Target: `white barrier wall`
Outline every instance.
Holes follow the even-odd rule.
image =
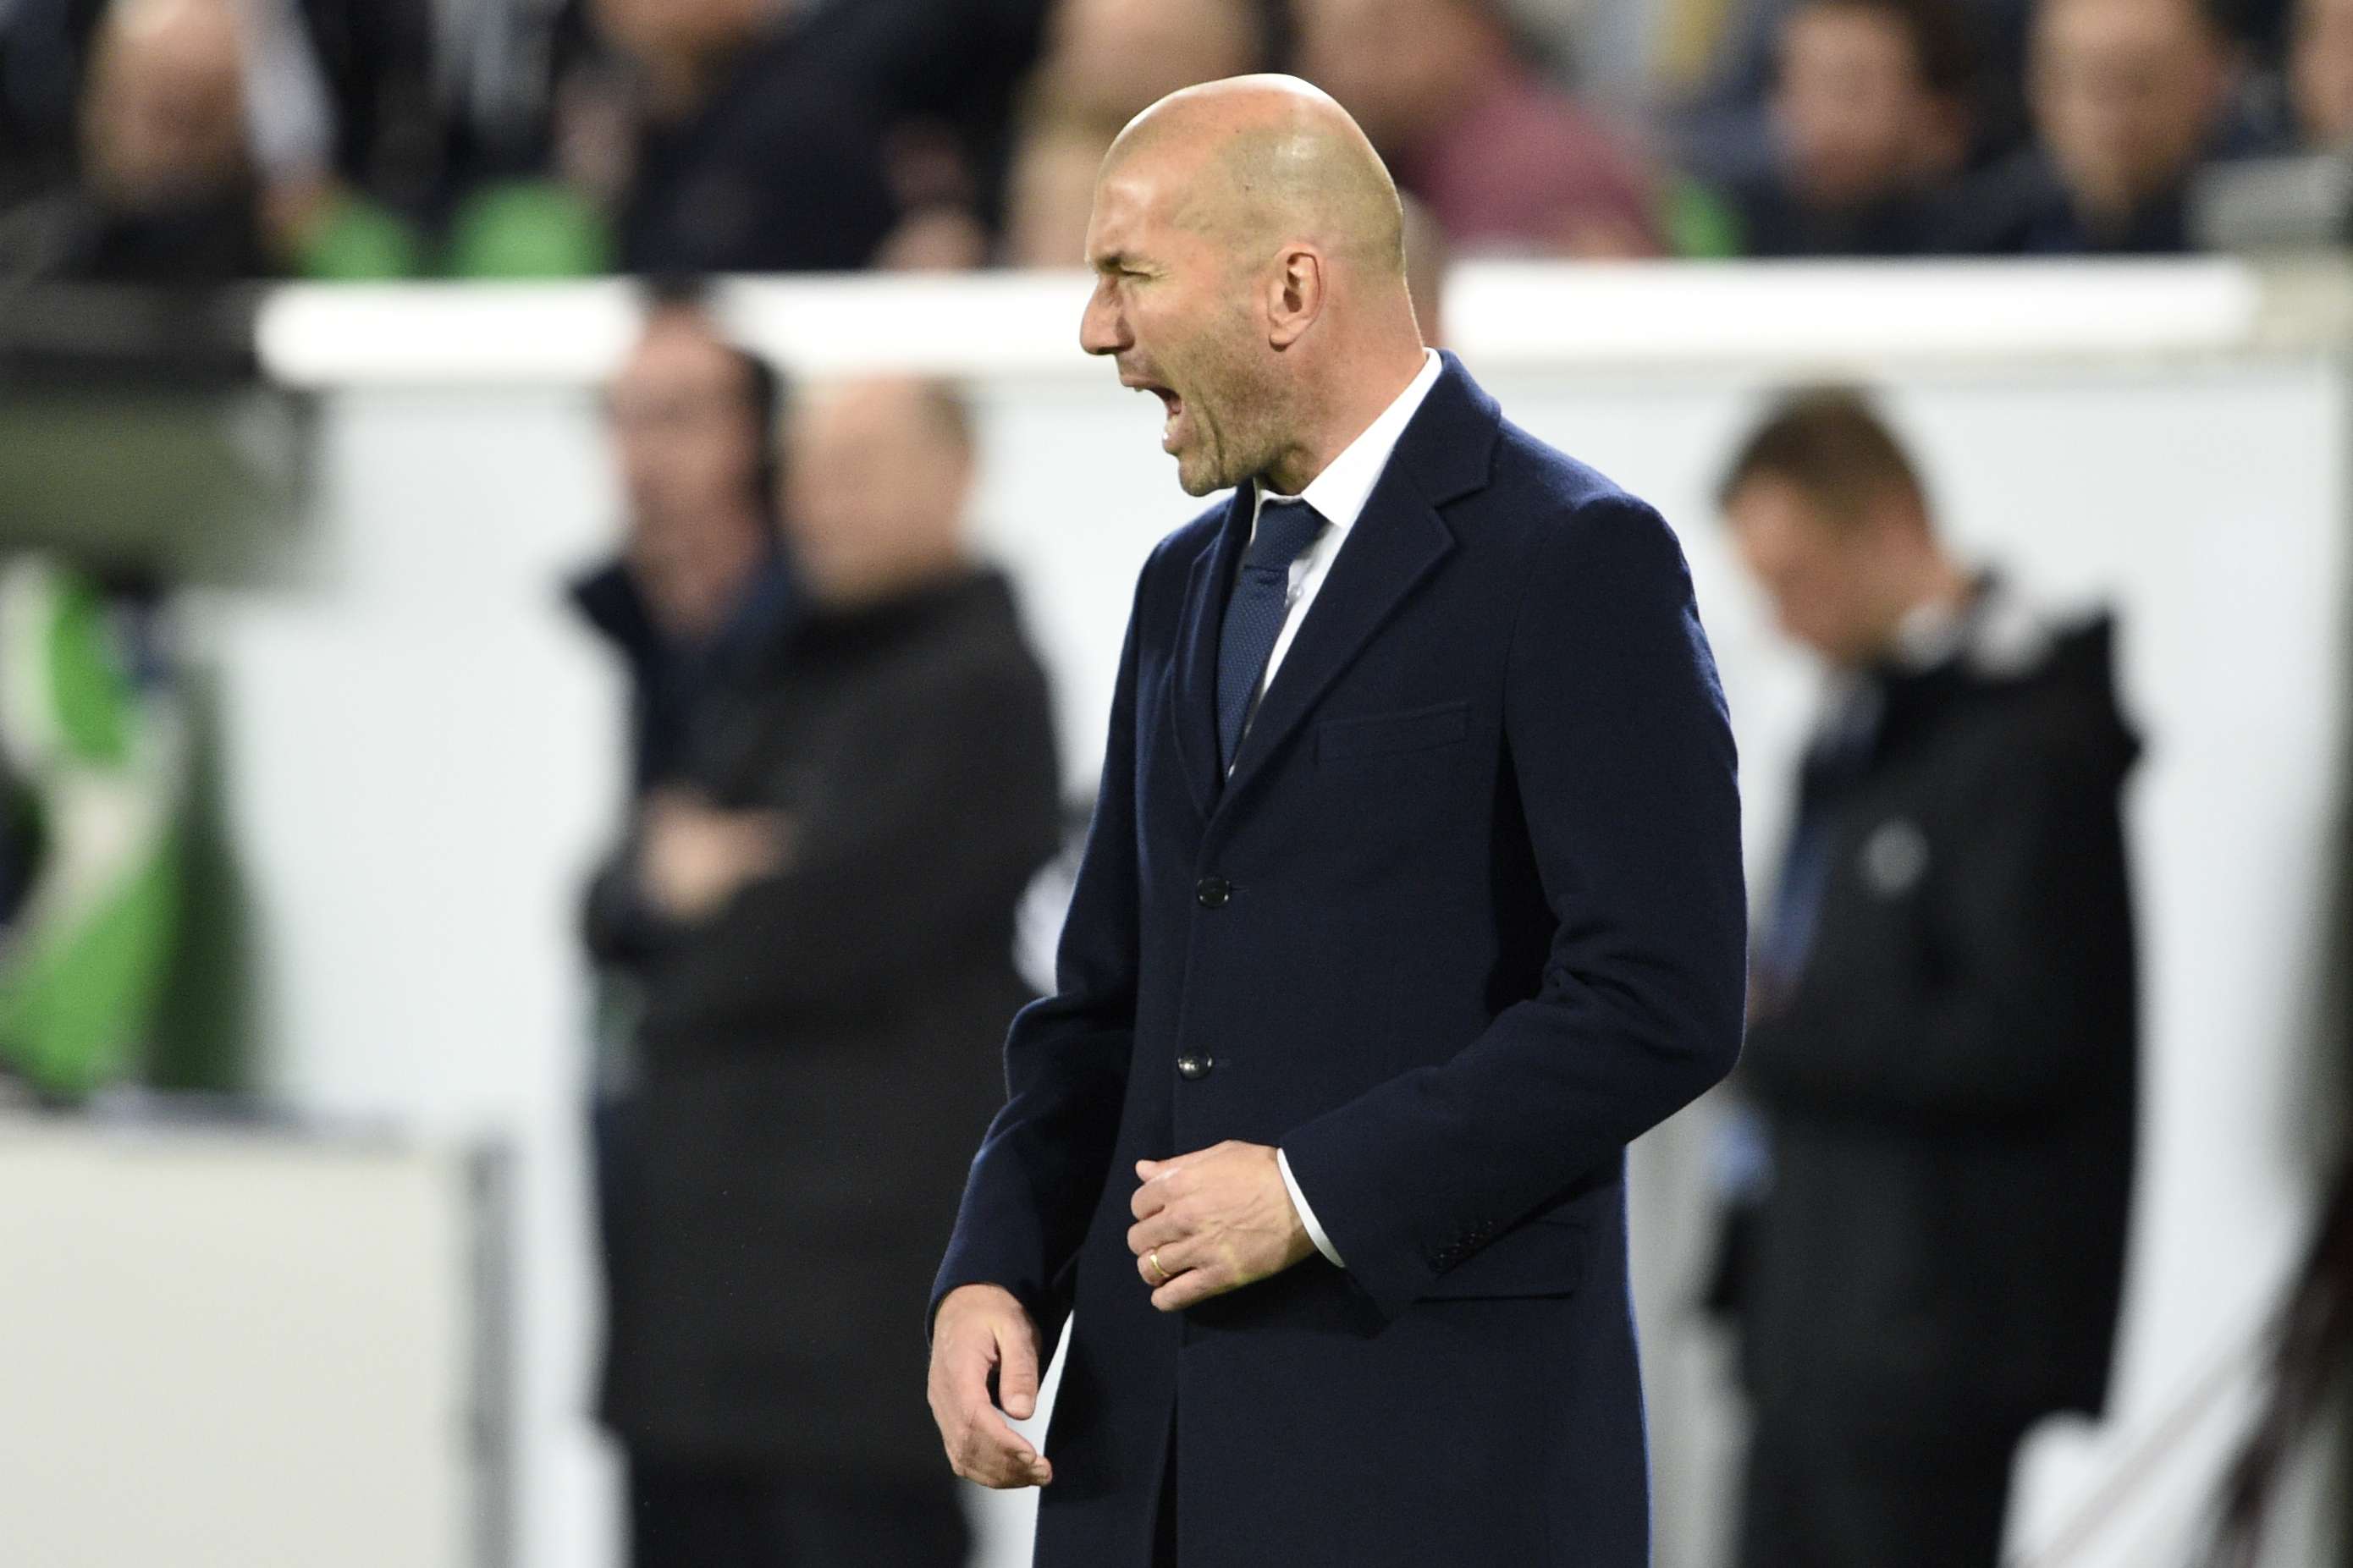
[[[470,1391],[479,1327],[475,1172],[464,1151],[248,1131],[99,1127],[1,1113],[0,1118],[0,1561],[32,1568],[420,1568],[463,1562],[494,1518],[496,1477],[473,1468],[475,1442],[489,1433]]]
[[[1880,384],[1928,469],[1952,535],[2057,605],[2110,600],[2123,612],[2126,698],[2150,742],[2131,808],[2144,924],[2148,1063],[2144,1173],[2116,1417],[2098,1432],[2048,1436],[2028,1467],[2014,1535],[2030,1552],[2052,1541],[2141,1436],[2248,1332],[2299,1245],[2323,1152],[2312,1040],[2344,737],[2345,369],[2307,306],[2345,307],[2348,287],[2200,263],[2169,268],[1474,269],[1449,295],[1451,337],[1515,419],[1657,501],[1683,533],[1743,741],[1753,866],[1770,868],[1810,678],[1771,638],[1725,553],[1708,504],[1717,467],[1772,386],[1839,368]],[[594,1330],[579,1148],[584,994],[571,902],[619,799],[618,691],[613,673],[561,608],[558,581],[610,542],[614,498],[586,387],[628,341],[628,295],[605,286],[557,290],[289,290],[266,321],[266,354],[283,379],[322,391],[322,455],[300,568],[271,587],[207,594],[193,618],[223,681],[234,828],[256,902],[271,1079],[300,1103],[510,1138],[522,1152],[522,1542],[527,1568],[598,1568],[610,1559],[609,1467],[584,1415]],[[1081,279],[747,285],[732,301],[745,330],[806,370],[934,366],[970,377],[986,447],[977,537],[1014,570],[1053,671],[1074,789],[1091,775],[1133,574],[1152,542],[1190,512],[1157,446],[1158,413],[1075,350]],[[1638,1283],[1651,1373],[1661,1568],[1710,1568],[1723,1525],[1737,1424],[1713,1373],[1719,1352],[1685,1304],[1710,1229],[1697,1180],[1704,1108],[1637,1151]],[[2209,1480],[2220,1427],[2177,1455],[2148,1498],[2070,1566],[2158,1563]],[[1020,1500],[992,1500],[991,1566],[1020,1563]]]

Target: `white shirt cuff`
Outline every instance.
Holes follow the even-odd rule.
[[[1345,1265],[1321,1226],[1292,1172],[1286,1155],[1278,1147],[1277,1155],[1279,1172],[1295,1210],[1317,1251],[1336,1268],[1345,1268]]]

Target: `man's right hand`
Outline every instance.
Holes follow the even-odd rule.
[[[976,1284],[957,1288],[943,1299],[934,1320],[928,1388],[930,1404],[954,1471],[958,1476],[997,1489],[1049,1484],[1052,1467],[1005,1418],[1027,1419],[1035,1414],[1040,1378],[1041,1352],[1037,1326],[1016,1297],[997,1285]],[[994,1372],[1003,1413],[990,1398],[989,1379]]]

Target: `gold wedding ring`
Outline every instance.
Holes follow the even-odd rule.
[[[1146,1262],[1153,1273],[1158,1277],[1154,1282],[1155,1286],[1166,1284],[1173,1277],[1163,1268],[1158,1260],[1157,1249],[1154,1248],[1146,1255]]]

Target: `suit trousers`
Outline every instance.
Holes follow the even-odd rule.
[[[956,1484],[944,1469],[937,1479],[878,1479],[851,1475],[784,1475],[631,1457],[628,1468],[630,1568],[965,1568],[971,1544]]]
[[[2019,1426],[1967,1415],[1942,1421],[1925,1412],[1894,1430],[1883,1423],[1848,1420],[1817,1404],[1759,1409],[1750,1437],[1741,1521],[1739,1568],[1998,1568],[2008,1508],[2012,1461],[2021,1433]]]

